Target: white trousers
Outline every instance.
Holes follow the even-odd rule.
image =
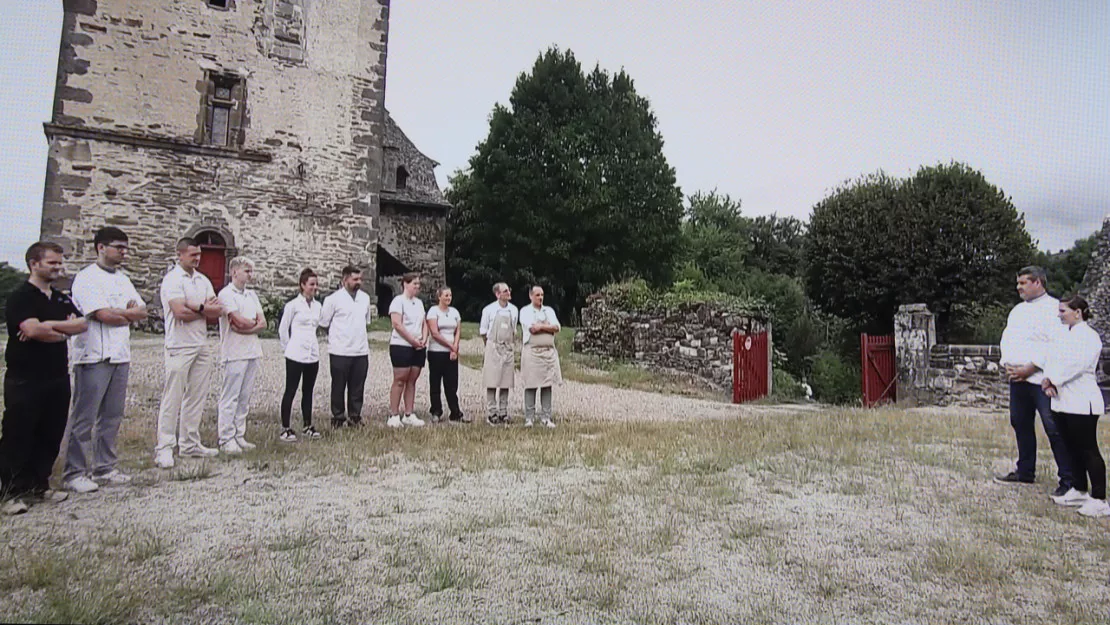
[[[218,405],[218,424],[219,444],[223,445],[234,439],[243,438],[246,432],[246,420],[249,410],[252,392],[259,372],[261,359],[254,359],[229,361],[224,363],[224,373],[222,390]]]
[[[158,421],[158,431],[156,452],[178,446],[179,452],[192,450],[201,445],[199,430],[203,408],[213,368],[213,359],[208,346],[165,349],[165,383]]]

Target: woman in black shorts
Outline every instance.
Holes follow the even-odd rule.
[[[407,273],[402,278],[403,292],[394,298],[389,309],[393,329],[390,341],[390,355],[394,376],[394,380],[390,390],[390,416],[387,422],[388,427],[400,427],[404,425],[416,427],[424,426],[424,422],[414,414],[416,384],[426,359],[427,326],[424,304],[417,296],[421,287],[419,273]],[[402,417],[402,399],[404,412]]]

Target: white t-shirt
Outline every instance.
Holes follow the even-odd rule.
[[[191,277],[178,263],[167,274],[162,281],[160,293],[165,329],[165,348],[198,347],[206,345],[207,329],[207,321],[203,318],[187,322],[178,321],[172,312],[169,302],[174,299],[184,299],[194,307],[215,296],[215,292],[208,278],[199,271],[193,270]]]
[[[258,336],[254,334],[243,334],[232,331],[229,317],[227,314],[220,316],[219,325],[221,339],[220,348],[220,357],[223,362],[261,358],[263,354],[261,343]],[[226,313],[235,313],[250,320],[255,320],[262,307],[259,299],[255,291],[249,289],[239,290],[232,283],[220,290],[219,298],[224,306]]]
[[[550,307],[546,305],[537,310],[532,304],[520,309],[519,318],[523,331],[522,343],[527,344],[531,337],[530,329],[536,322],[541,322],[561,327],[554,310]]]
[[[402,324],[411,336],[415,338],[420,338],[425,317],[424,303],[418,298],[407,298],[401,294],[393,299],[389,308],[389,314],[402,313]],[[391,334],[390,345],[413,346],[394,329]]]
[[[489,332],[496,317],[500,315],[508,315],[513,326],[517,326],[519,315],[519,309],[511,302],[502,307],[499,301],[495,301],[483,308],[479,331],[480,336],[488,336]]]
[[[359,289],[353,297],[346,289],[341,287],[324,299],[319,325],[329,328],[328,337],[328,351],[330,355],[345,356],[360,356],[369,354],[367,326],[372,320],[370,299],[367,293]]]
[[[95,263],[78,272],[72,283],[72,299],[77,308],[88,318],[88,331],[73,336],[73,364],[89,364],[107,361],[113,364],[128,363],[131,359],[129,325],[115,326],[107,325],[95,320],[90,316],[96,311],[108,308],[125,309],[132,300],[142,305],[143,300],[126,275],[119,269],[113,272],[107,271]]]
[[[453,344],[456,332],[460,324],[461,320],[459,312],[453,307],[449,307],[447,311],[443,311],[439,306],[434,306],[428,310],[426,317],[429,320],[436,319],[438,329],[442,337],[448,342]],[[444,346],[429,335],[428,350],[432,352],[450,352],[449,348]]]

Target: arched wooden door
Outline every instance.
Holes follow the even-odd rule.
[[[221,235],[212,231],[202,231],[196,235],[195,239],[202,250],[202,254],[199,269],[211,282],[217,295],[227,282],[227,248],[226,243]]]

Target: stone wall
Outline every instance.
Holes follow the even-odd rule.
[[[770,331],[770,324],[762,320],[739,315],[712,304],[681,304],[669,310],[623,310],[613,306],[603,297],[593,296],[581,314],[581,324],[576,333],[574,351],[625,361],[654,370],[695,377],[709,387],[720,390],[730,389],[732,384],[732,334],[735,329],[745,333]]]
[[[429,294],[445,283],[445,225],[444,210],[436,208],[402,205],[387,202],[382,204],[379,238],[379,244],[393,255],[411,271],[422,273],[422,289]]]
[[[204,2],[166,2],[162,0],[66,0],[53,119],[45,128],[50,141],[41,235],[67,249],[71,274],[94,259],[91,233],[103,225],[119,225],[131,238],[132,254],[126,265],[137,286],[160,314],[156,295],[159,281],[173,261],[175,239],[212,229],[228,244],[227,257],[242,253],[257,260],[259,289],[294,286],[300,269],[310,265],[322,275],[321,285],[337,285],[342,266],[350,262],[367,270],[366,283],[373,285],[381,186],[388,0],[266,0],[229,3],[229,10],[212,9]],[[245,86],[243,107],[231,117],[235,140],[228,148],[203,144],[207,77],[213,72],[241,77]]]
[[[1090,305],[1093,317],[1090,322],[1091,327],[1097,331],[1105,345],[1110,346],[1110,216],[1107,216],[1097,237],[1095,251],[1088,265],[1080,292]]]

